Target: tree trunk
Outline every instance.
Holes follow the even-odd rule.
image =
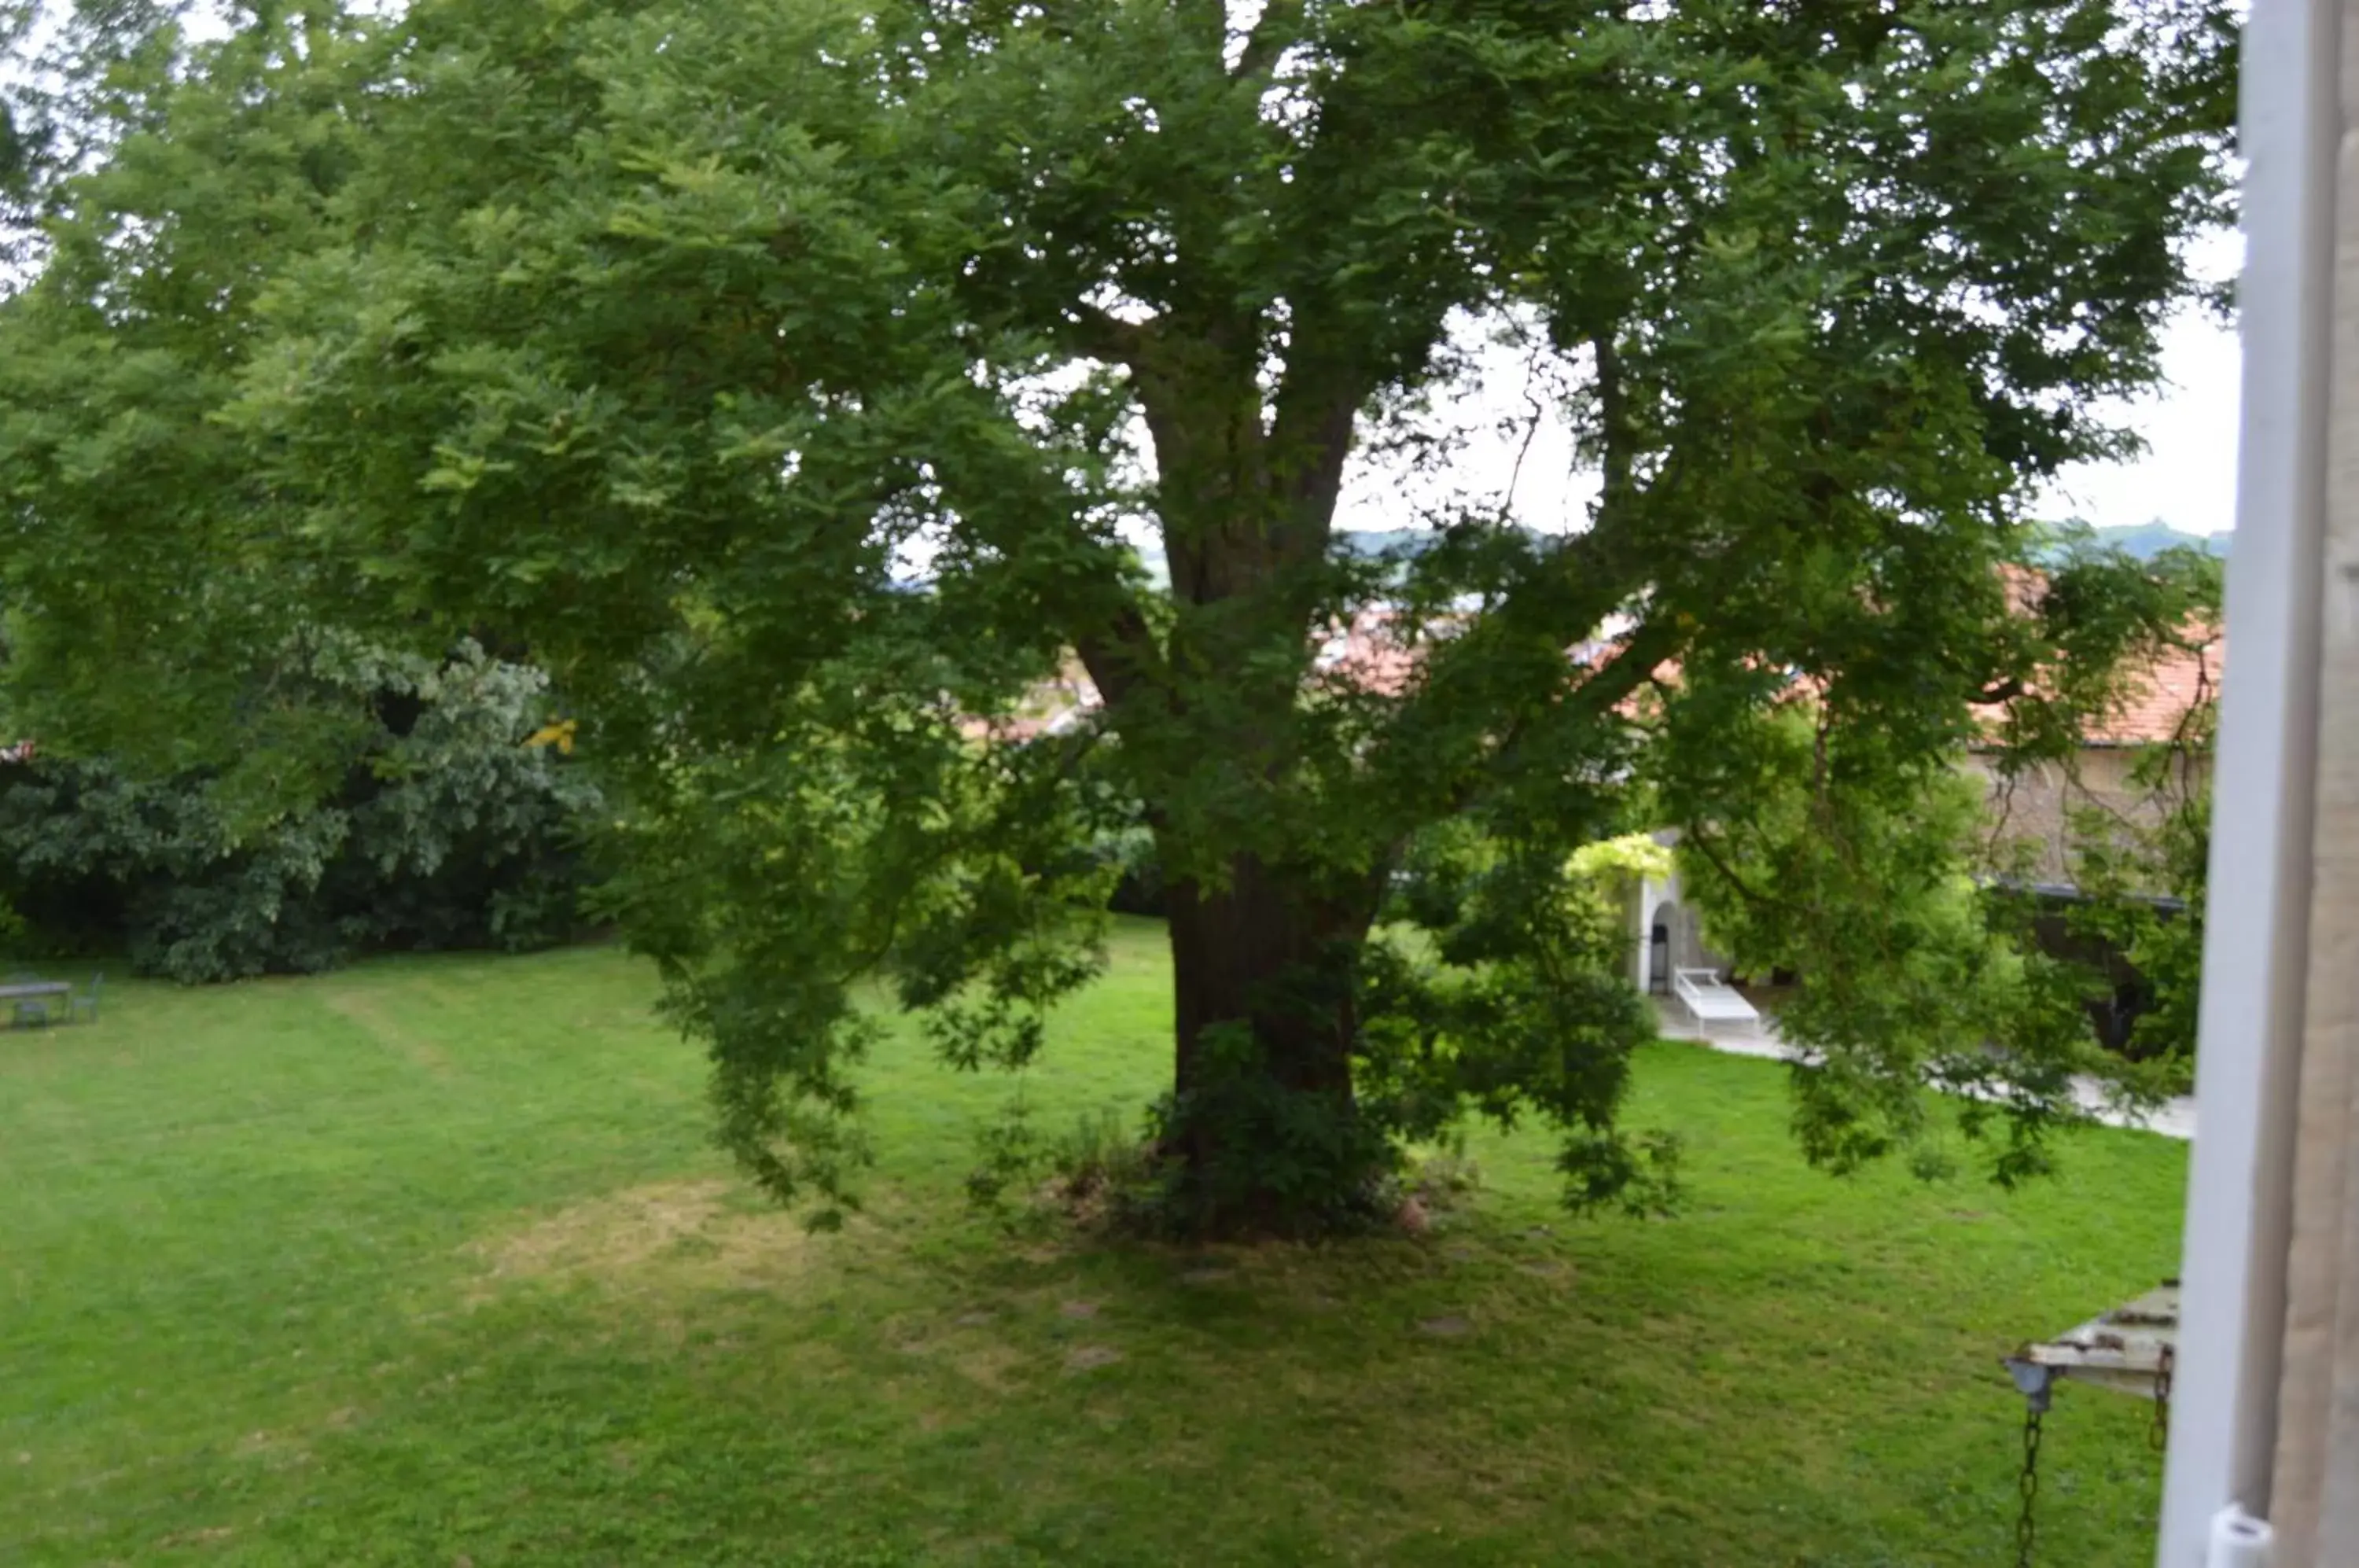
[[[1377,1172],[1384,1140],[1361,1124],[1351,1079],[1353,1038],[1353,962],[1372,924],[1375,898],[1360,889],[1344,898],[1320,894],[1309,877],[1245,855],[1233,861],[1227,885],[1213,888],[1183,879],[1169,887],[1169,927],[1176,1005],[1174,1113],[1165,1130],[1164,1153],[1180,1162],[1190,1198],[1182,1219],[1198,1231],[1298,1233],[1331,1224],[1327,1211],[1352,1205]]]
[[[1352,1080],[1354,961],[1374,919],[1377,882],[1286,856],[1285,790],[1306,754],[1299,705],[1313,636],[1332,584],[1321,571],[1356,411],[1375,383],[1359,367],[1356,332],[1298,301],[1277,390],[1262,385],[1269,323],[1238,304],[1169,310],[1147,326],[1096,320],[1093,326],[1128,365],[1157,457],[1158,517],[1176,612],[1159,647],[1144,616],[1077,632],[1077,645],[1111,707],[1113,726],[1146,774],[1140,794],[1223,802],[1182,830],[1158,811],[1158,834],[1187,832],[1223,860],[1223,877],[1167,878],[1176,1008],[1174,1088],[1158,1142],[1178,1179],[1173,1217],[1193,1231],[1296,1232],[1323,1228],[1370,1192],[1388,1146],[1359,1116]],[[1204,863],[1163,843],[1165,866]],[[1210,235],[1180,234],[1182,256]]]

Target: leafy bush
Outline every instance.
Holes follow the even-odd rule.
[[[1102,832],[1093,843],[1093,854],[1099,861],[1118,867],[1118,877],[1109,900],[1109,908],[1117,912],[1161,919],[1169,914],[1169,901],[1160,862],[1151,831],[1140,825]]]
[[[2157,558],[2156,568],[2186,595],[2182,622],[2162,643],[2164,656],[2194,663],[2192,698],[2169,735],[2142,746],[2126,777],[2127,789],[2098,793],[2085,787],[2075,756],[2052,749],[2043,759],[2065,779],[2066,873],[2073,890],[2059,897],[2038,888],[2027,866],[2036,858],[2024,845],[1993,845],[2012,857],[1995,868],[2022,943],[2074,970],[2080,978],[2079,1001],[2102,1043],[2141,1092],[2153,1094],[2190,1092],[2200,1004],[2217,720],[2217,668],[2223,582],[2221,562],[2199,552],[2174,549]]]
[[[1055,1179],[1069,1200],[1076,1202],[1135,1189],[1151,1177],[1154,1160],[1152,1147],[1119,1111],[1083,1112],[1071,1131],[1050,1147],[1048,1160]]]
[[[1424,1219],[1456,1209],[1480,1191],[1484,1182],[1480,1164],[1469,1156],[1463,1129],[1457,1129],[1439,1147],[1408,1157],[1397,1182],[1400,1211],[1414,1205],[1416,1215],[1407,1225],[1414,1232]]]
[[[353,653],[309,661],[305,674],[361,700],[373,718],[351,748],[342,779],[323,797],[258,810],[208,769],[146,779],[112,760],[25,757],[0,768],[0,897],[22,916],[28,942],[48,952],[122,949],[137,971],[192,983],[331,967],[357,948],[538,947],[572,931],[580,872],[572,825],[597,796],[581,774],[549,749],[523,744],[543,717],[549,682],[539,670],[494,659],[470,643],[442,663]]]
[[[1029,1103],[1019,1093],[979,1135],[979,1164],[965,1180],[972,1204],[1006,1225],[1038,1224],[1053,1215],[1061,1223],[1147,1234],[1164,1228],[1158,1198],[1165,1161],[1136,1122],[1116,1108],[1083,1113],[1063,1136],[1048,1137],[1034,1122]],[[1011,1191],[1029,1197],[1022,1206],[1010,1202]]]
[[[2094,945],[2111,959],[2100,971],[2113,985],[2114,1035],[2107,1043],[2133,1062],[2157,1064],[2174,1092],[2190,1091],[2200,1001],[2210,835],[2212,710],[2207,701],[2171,744],[2150,748],[2131,776],[2157,810],[2149,822],[2092,810],[2075,815],[2074,873],[2082,897],[2065,909],[2062,921],[2069,936]],[[2120,984],[2114,969],[2127,970],[2127,984]]]

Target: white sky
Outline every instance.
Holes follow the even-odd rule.
[[[1473,359],[1471,372],[1435,394],[1417,426],[1461,444],[1448,459],[1419,474],[1410,463],[1360,451],[1348,464],[1335,525],[1341,530],[1382,531],[1418,525],[1460,506],[1495,512],[1511,484],[1514,520],[1542,532],[1562,532],[1580,525],[1599,486],[1595,474],[1578,465],[1570,425],[1555,413],[1559,403],[1550,395],[1550,378],[1580,373],[1548,357],[1536,364],[1530,347],[1491,341],[1497,325],[1462,317],[1452,323],[1451,342]],[[1536,428],[1531,420],[1535,398],[1542,412]]]
[[[2163,331],[2164,389],[2108,412],[2143,437],[2148,451],[2132,463],[2079,465],[2066,472],[2040,502],[2038,515],[2057,520],[2076,517],[2098,527],[2142,525],[2158,519],[2188,534],[2206,534],[2233,528],[2241,357],[2234,330],[2209,314],[2190,310]],[[1528,357],[1515,348],[1482,344],[1480,332],[1462,324],[1458,340],[1475,353],[1476,371],[1439,399],[1425,422],[1464,443],[1441,471],[1419,474],[1402,462],[1355,454],[1336,520],[1340,529],[1383,530],[1406,527],[1454,505],[1495,509],[1512,479],[1516,520],[1544,532],[1577,526],[1596,489],[1595,476],[1575,466],[1570,430],[1560,419],[1545,419],[1527,450],[1523,443]],[[2224,240],[2206,250],[2233,263],[2234,243]]]
[[[2211,318],[2189,315],[2172,323],[2164,334],[2164,368],[2170,385],[2158,396],[2128,408],[2126,421],[2144,437],[2149,451],[2133,463],[2082,466],[2065,474],[2043,510],[2052,517],[2077,516],[2098,526],[2141,524],[2158,518],[2184,532],[2204,535],[2234,528],[2242,354],[2234,330]]]

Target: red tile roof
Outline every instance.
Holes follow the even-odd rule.
[[[2225,651],[2224,637],[2215,631],[2192,649],[2172,649],[2127,681],[2129,694],[2114,713],[2093,729],[2087,737],[2091,746],[2119,746],[2168,742],[2200,700],[2217,693]],[[1447,626],[1428,626],[1422,637],[1412,635],[1396,610],[1369,605],[1332,628],[1314,654],[1314,668],[1331,681],[1388,697],[1407,690],[1436,634],[1448,636]],[[993,723],[969,718],[961,726],[972,738],[1025,739],[1067,727],[1102,704],[1094,686],[1076,664],[1039,688],[1020,711]],[[2021,568],[2006,568],[2008,601],[2020,613],[2028,613],[2039,575]],[[1606,637],[1578,644],[1567,651],[1577,666],[1602,664],[1619,647],[1620,637]],[[1680,666],[1666,661],[1653,672],[1657,684],[1677,683]],[[1623,713],[1635,718],[1645,707],[1644,689],[1617,704]],[[1995,725],[2001,709],[1979,710]]]
[[[2195,649],[2170,649],[2146,670],[2133,676],[2128,695],[2104,722],[2091,730],[2088,738],[2093,746],[2128,746],[2159,744],[2174,739],[2190,712],[2204,700],[2217,696],[2226,652],[2225,636],[2215,630]]]
[[[1404,636],[1402,619],[1397,611],[1365,606],[1355,613],[1348,626],[1334,628],[1314,657],[1314,668],[1332,680],[1354,688],[1389,697],[1405,691],[1423,656],[1423,648]]]
[[[2224,633],[2217,627],[2196,625],[2185,628],[2190,648],[2167,648],[2146,669],[2127,673],[2125,696],[2113,712],[2090,727],[2084,738],[2093,746],[2126,746],[2164,744],[2176,736],[2190,713],[2205,698],[2217,698],[2225,655]],[[2008,565],[2000,568],[2010,609],[2021,615],[2034,614],[2046,574],[2030,568]],[[2005,710],[1992,705],[1975,710],[1984,722],[1995,729]]]

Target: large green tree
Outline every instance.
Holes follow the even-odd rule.
[[[2012,604],[2000,568],[2027,553],[2027,500],[2062,464],[2124,451],[2101,406],[2155,379],[2158,323],[2193,291],[2185,246],[2222,212],[2232,24],[2206,0],[1827,0],[1655,5],[1616,0],[419,0],[387,18],[257,5],[225,44],[115,53],[177,60],[109,99],[116,130],[47,201],[47,267],[0,324],[0,462],[18,699],[60,735],[184,722],[238,646],[318,619],[430,647],[469,629],[526,647],[555,673],[617,795],[621,909],[713,1056],[724,1138],[773,1189],[838,1192],[856,1156],[862,982],[886,975],[959,1063],[1019,1065],[1039,1046],[1041,1009],[1090,975],[1106,877],[1091,835],[1143,822],[1169,891],[1175,995],[1171,1091],[1156,1114],[1172,1215],[1194,1228],[1315,1228],[1365,1209],[1397,1147],[1472,1109],[1559,1126],[1576,1197],[1626,1193],[1644,1163],[1614,1116],[1644,1016],[1615,931],[1566,870],[1578,845],[1658,822],[1726,833],[1750,813],[1747,776],[1808,709],[1800,761],[1842,871],[1755,890],[1844,939],[1816,965],[1817,1123],[1916,1128],[1913,1088],[1930,1069],[2007,1078],[2027,1126],[2059,1110],[2071,1043],[1959,1007],[1895,1033],[1879,976],[1925,913],[1868,873],[1896,864],[1929,888],[1962,849],[1938,788],[1981,702],[2027,703],[2069,726],[2071,694],[2156,626],[2119,564],[2094,563]],[[1435,517],[1437,548],[1374,563],[1337,546],[1337,496],[1358,450],[1414,439],[1420,400],[1449,393],[1466,322],[1507,322],[1554,360],[1599,495],[1538,535],[1480,506]],[[974,735],[1073,656],[1104,701],[1072,731],[1020,746]],[[1319,657],[1329,630],[1379,604],[1402,657],[1381,682]],[[1152,534],[1170,572],[1156,588],[1129,541]]]

